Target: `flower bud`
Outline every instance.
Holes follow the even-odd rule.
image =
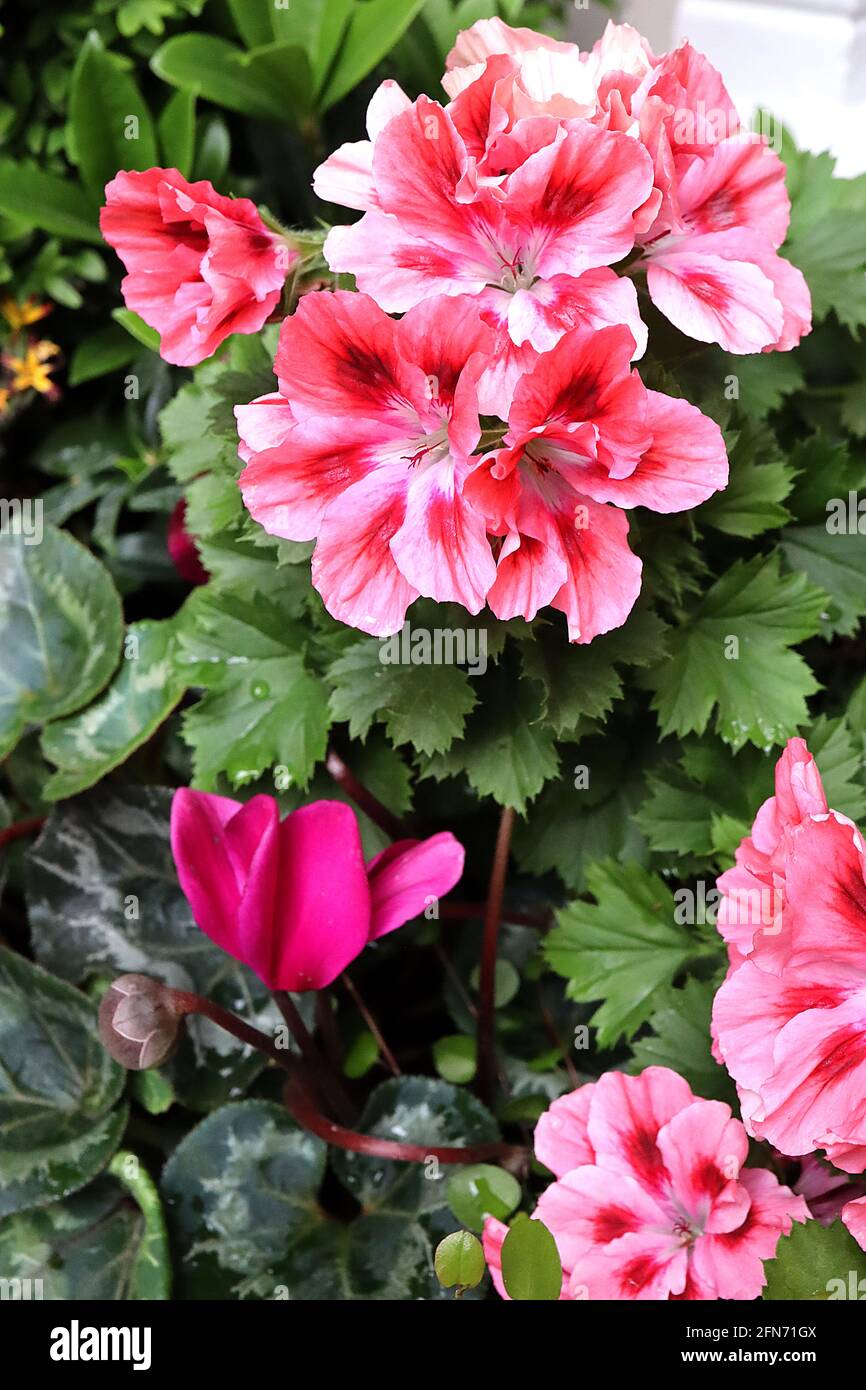
[[[118,978],[105,993],[99,1007],[99,1029],[103,1044],[110,1056],[129,1070],[143,1070],[159,1066],[169,1058],[179,1040],[182,1016],[173,1006],[173,992],[161,982],[140,974],[127,974]]]

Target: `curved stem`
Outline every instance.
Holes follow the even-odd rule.
[[[480,1098],[488,1104],[492,1097],[495,1069],[494,1044],[495,988],[495,972],[505,884],[515,813],[511,807],[505,807],[502,811],[497,838],[485,912],[480,972],[477,1030],[477,1087]]]
[[[0,830],[0,848],[17,839],[37,834],[45,823],[45,817],[38,816],[16,822],[9,826]]]
[[[326,759],[326,769],[332,778],[373,822],[394,840],[406,838],[410,833],[407,827],[376,798],[354,775],[340,757],[333,749],[329,749]]]
[[[344,1120],[354,1117],[355,1110],[339,1078],[327,1063],[306,1026],[290,994],[284,990],[273,990],[272,995],[296,1042],[304,1059],[335,1112]]]
[[[374,1016],[367,1006],[363,998],[349,976],[347,971],[342,974],[342,980],[346,988],[369,1030],[376,1042],[380,1054],[394,1077],[400,1077],[402,1073],[394,1055],[391,1051]]]
[[[441,1147],[399,1142],[365,1134],[338,1125],[321,1113],[296,1074],[285,1084],[284,1099],[287,1107],[297,1123],[329,1144],[353,1152],[398,1161],[420,1163],[432,1158],[444,1165],[477,1163],[494,1161],[524,1166],[530,1154],[526,1148],[499,1142],[458,1147],[452,1146]]]

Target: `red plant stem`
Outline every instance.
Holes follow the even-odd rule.
[[[241,1041],[266,1055],[289,1074],[285,1091],[285,1102],[292,1115],[301,1126],[334,1146],[373,1156],[408,1162],[423,1162],[433,1157],[443,1164],[472,1163],[495,1161],[525,1166],[529,1156],[527,1148],[501,1143],[493,1143],[464,1147],[441,1147],[407,1144],[366,1135],[333,1122],[321,1113],[300,1070],[302,1064],[294,1054],[278,1048],[270,1037],[206,997],[171,989],[172,1004],[179,1015],[202,1015]]]
[[[327,753],[326,768],[332,778],[365,813],[377,825],[394,840],[406,838],[409,833],[406,826],[383,805],[355,776],[335,751],[331,749]]]
[[[336,1124],[321,1113],[296,1074],[286,1083],[284,1098],[287,1108],[300,1126],[334,1146],[353,1152],[397,1161],[421,1163],[433,1158],[443,1165],[480,1163],[494,1161],[522,1166],[528,1158],[528,1149],[499,1142],[459,1147],[441,1147],[404,1143],[363,1134]]]
[[[267,1035],[208,998],[192,993],[171,989],[172,1004],[178,1015],[198,1014],[206,1018],[229,1033],[240,1041],[266,1055],[279,1066],[288,1071],[292,1070],[292,1056],[287,1050],[278,1048],[272,1039]]]
[[[45,823],[45,817],[33,817],[16,822],[0,831],[0,848],[17,839],[37,834]]]
[[[369,1031],[375,1039],[379,1052],[394,1077],[402,1076],[401,1070],[382,1033],[374,1016],[367,1006],[363,998],[349,976],[347,971],[342,974],[342,981],[361,1015]]]
[[[477,1027],[477,1087],[480,1098],[488,1105],[492,1098],[495,1073],[494,1023],[495,1019],[495,972],[505,884],[515,813],[511,807],[504,807],[501,815],[489,885],[485,914],[480,969],[479,996]]]
[[[354,1117],[355,1110],[339,1078],[327,1063],[314,1041],[289,993],[284,990],[273,990],[272,995],[298,1046],[304,1059],[335,1113],[345,1120]]]
[[[317,992],[315,1001],[317,1029],[321,1036],[324,1049],[329,1062],[334,1069],[341,1070],[343,1062],[343,1051],[332,1005],[330,991],[326,988]]]

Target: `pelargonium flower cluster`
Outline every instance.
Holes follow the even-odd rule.
[[[745,1300],[758,1297],[766,1281],[762,1261],[774,1257],[779,1238],[809,1216],[806,1203],[764,1168],[743,1168],[749,1146],[746,1131],[724,1103],[696,1098],[683,1078],[666,1067],[649,1067],[637,1077],[611,1072],[554,1102],[540,1119],[535,1132],[535,1155],[557,1178],[541,1195],[533,1216],[543,1222],[556,1241],[563,1268],[563,1300]],[[484,1230],[485,1255],[498,1293],[507,1298],[501,1274],[501,1251],[508,1227],[489,1217]]]
[[[846,816],[830,809],[814,759],[802,739],[791,739],[776,767],[775,794],[759,810],[751,833],[738,848],[735,867],[720,877],[721,902],[718,925],[728,944],[731,968],[713,1003],[713,1032],[717,1053],[736,1082],[747,1130],[788,1155],[804,1155],[823,1148],[831,1162],[849,1174],[866,1170],[866,845],[857,827]],[[862,1207],[851,1203],[850,1217],[863,1223]],[[768,888],[772,893],[772,912],[762,911]]]
[[[591,53],[497,20],[483,20],[458,37],[442,81],[450,101],[410,100],[395,82],[383,82],[368,107],[368,140],[343,146],[320,166],[313,181],[322,198],[363,213],[353,225],[332,228],[323,251],[333,273],[354,275],[359,293],[310,293],[283,323],[275,365],[278,390],[237,409],[244,503],[268,533],[294,541],[316,540],[312,579],[333,617],[379,637],[397,633],[417,596],[530,620],[547,605],[565,613],[570,641],[584,643],[624,623],[641,589],[641,564],[628,544],[630,508],[676,513],[699,504],[726,484],[729,466],[720,429],[688,402],[646,389],[634,365],[648,345],[639,290],[688,336],[741,353],[792,348],[810,327],[810,298],[801,274],[778,254],[791,215],[782,164],[763,138],[742,129],[719,73],[687,43],[658,58],[632,27],[611,24]],[[108,188],[102,231],[127,264],[126,301],[161,332],[163,355],[180,364],[200,361],[232,331],[255,332],[276,310],[295,252],[245,200],[224,199],[206,184],[189,185],[175,169],[120,175]]]

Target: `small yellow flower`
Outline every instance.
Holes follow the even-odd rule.
[[[8,298],[0,302],[0,309],[13,331],[18,333],[25,327],[42,319],[51,311],[51,304],[45,303],[41,304],[32,298],[28,298],[19,304],[13,298]]]
[[[10,391],[6,388],[0,388],[0,415],[6,410],[10,397]]]
[[[32,389],[42,394],[50,395],[57,389],[50,376],[53,369],[49,359],[59,354],[60,348],[55,344],[47,340],[29,343],[24,356],[7,355],[4,360],[7,367],[12,373],[11,390],[17,392]]]

